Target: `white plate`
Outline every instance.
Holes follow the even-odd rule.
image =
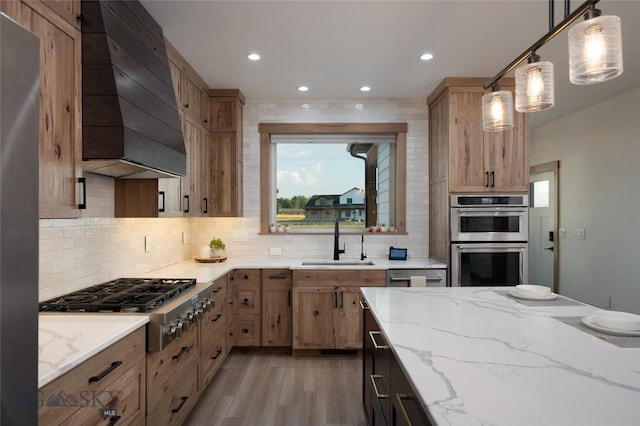
[[[533,295],[524,294],[520,293],[517,289],[513,288],[515,289],[510,289],[508,293],[513,297],[524,300],[547,301],[556,299],[558,296],[558,294],[554,293],[539,295],[531,296]]]
[[[595,312],[592,316],[593,322],[598,325],[604,328],[627,331],[640,331],[640,315],[638,315],[626,312],[601,310],[602,311]]]
[[[640,331],[631,331],[612,329],[600,326],[593,321],[593,315],[582,317],[583,324],[590,328],[604,333],[609,334],[624,336],[640,336]]]
[[[520,285],[516,285],[515,288],[521,296],[541,297],[551,295],[551,289],[545,286],[525,284]]]

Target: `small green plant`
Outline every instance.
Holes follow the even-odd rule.
[[[209,245],[212,250],[225,250],[226,246],[224,242],[219,238],[214,238],[210,241]]]

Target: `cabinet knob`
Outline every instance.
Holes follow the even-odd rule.
[[[249,329],[247,328],[243,328],[242,331],[243,333],[247,334],[249,331]]]

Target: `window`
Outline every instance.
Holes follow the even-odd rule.
[[[406,123],[302,124],[279,124],[265,123],[259,125],[261,141],[261,232],[267,233],[270,225],[289,225],[290,232],[333,232],[335,220],[341,221],[341,232],[362,232],[365,227],[386,225],[394,227],[400,233],[406,232],[405,219],[405,181]]]

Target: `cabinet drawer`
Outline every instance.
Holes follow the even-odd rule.
[[[280,284],[285,285],[291,285],[292,281],[292,275],[291,270],[287,269],[264,269],[262,272],[262,282],[263,286]]]
[[[226,316],[221,308],[216,310],[213,310],[204,315],[201,321],[202,327],[201,345],[203,345],[214,337],[216,340],[218,335],[224,335],[226,330]]]
[[[224,334],[220,334],[217,339],[215,339],[211,342],[203,345],[200,364],[201,375],[200,388],[205,389],[211,381],[222,364],[226,357],[227,352],[226,347],[226,337]]]
[[[239,269],[231,272],[229,277],[230,283],[235,284],[243,283],[246,284],[251,284],[260,285],[260,279],[261,269]]]
[[[185,332],[180,339],[175,340],[161,352],[152,352],[147,355],[147,392],[149,396],[155,398],[154,394],[160,390],[163,386],[176,372],[183,364],[187,363],[193,354],[197,353],[197,327],[192,325],[187,333]]]
[[[145,418],[145,369],[144,360],[140,360],[111,385],[107,388],[90,395],[86,405],[80,409],[62,424],[67,426],[84,425],[108,425],[115,421],[119,425],[136,424]],[[41,419],[40,423],[46,423]]]
[[[37,413],[41,424],[54,425],[61,423],[79,410],[84,403],[92,403],[86,400],[86,396],[96,394],[108,388],[139,361],[144,360],[145,352],[145,329],[142,327],[92,357],[40,389],[39,397],[42,401],[42,406]],[[76,398],[79,404],[75,406],[64,405],[62,398]]]
[[[386,271],[382,269],[378,270],[333,270],[328,269],[324,270],[293,270],[293,283],[294,287],[346,287],[350,286],[357,287],[380,286],[385,286],[386,280]]]
[[[259,315],[243,315],[236,318],[235,325],[237,337],[237,346],[260,346],[260,325],[261,323]]]
[[[234,313],[239,314],[258,314],[261,312],[260,303],[260,290],[258,286],[246,286],[236,286],[234,297],[235,301],[234,306]]]
[[[159,392],[149,398],[149,403],[147,407],[147,425],[178,425],[182,423],[191,410],[196,401],[198,386],[198,356],[190,356],[185,363],[167,383],[160,388]]]

